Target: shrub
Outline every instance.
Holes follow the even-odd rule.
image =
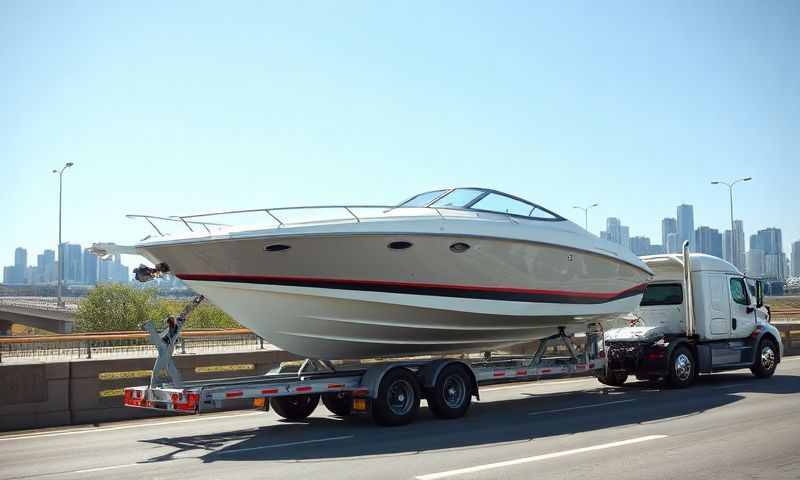
[[[164,305],[158,300],[156,291],[151,289],[136,289],[123,284],[99,285],[88,294],[87,298],[81,301],[78,308],[75,330],[81,332],[139,330],[141,324],[149,320],[163,319],[168,313]]]

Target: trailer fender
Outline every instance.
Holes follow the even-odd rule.
[[[385,375],[390,371],[397,368],[401,368],[411,370],[409,367],[414,365],[410,363],[406,364],[391,363],[389,364],[376,365],[368,368],[364,374],[361,381],[361,387],[367,389],[367,397],[371,399],[377,398],[379,386]]]
[[[476,377],[474,371],[466,362],[456,359],[439,359],[421,367],[417,373],[420,384],[424,391],[434,388],[437,381],[442,370],[446,367],[453,364],[461,365],[469,374],[471,381],[471,393],[476,399],[480,400]]]

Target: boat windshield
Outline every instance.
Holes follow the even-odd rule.
[[[420,194],[401,204],[402,207],[426,207],[460,209],[468,209],[507,214],[531,218],[550,220],[563,220],[563,218],[537,205],[517,197],[493,190],[478,188],[457,188],[449,190],[438,190]]]

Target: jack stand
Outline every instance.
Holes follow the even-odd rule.
[[[170,316],[165,320],[166,328],[159,332],[150,320],[141,326],[149,335],[150,342],[158,349],[158,356],[151,375],[150,386],[154,387],[168,383],[158,381],[163,378],[162,371],[166,372],[166,378],[174,387],[181,387],[183,382],[180,373],[175,364],[172,356],[176,345],[188,316],[206,297],[199,295],[186,305],[177,317]]]

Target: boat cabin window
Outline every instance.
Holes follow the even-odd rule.
[[[673,305],[679,305],[683,303],[683,289],[680,283],[668,284],[651,284],[647,286],[640,304],[642,306]]]
[[[445,190],[438,190],[420,194],[415,196],[399,205],[402,207],[426,207],[433,201],[447,191]]]
[[[527,217],[556,220],[558,217],[545,210],[533,204],[498,193],[490,193],[469,207],[475,209],[503,213]]]
[[[431,204],[432,207],[441,207],[464,208],[472,204],[480,196],[485,195],[485,191],[477,189],[468,189],[455,189]]]

